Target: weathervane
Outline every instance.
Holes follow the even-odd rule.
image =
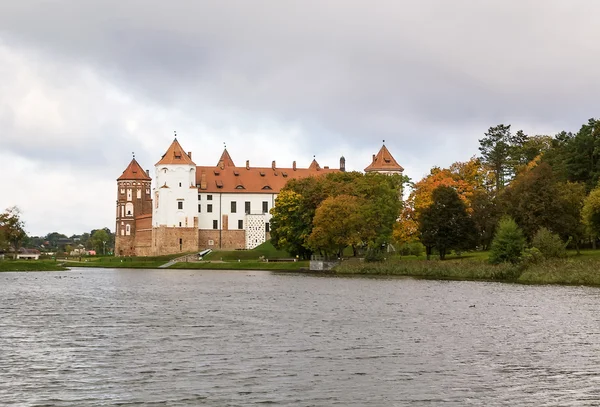
[[[177,135],[175,130],[174,132],[174,136],[176,140]]]
[[[135,159],[135,152],[132,152],[133,159]]]
[[[383,143],[385,143],[385,139],[383,139]]]
[[[224,146],[225,150],[226,148],[226,142],[223,142]]]

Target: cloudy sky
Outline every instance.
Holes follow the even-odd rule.
[[[477,154],[478,141],[489,127],[503,122],[531,134],[554,134],[561,130],[576,131],[589,117],[599,117],[600,68],[600,2],[593,0],[465,0],[363,1],[335,0],[314,1],[52,0],[0,1],[0,162],[1,166],[0,209],[15,205],[21,208],[28,232],[34,236],[56,231],[69,235],[107,226],[114,231],[115,182],[134,154],[143,166],[151,170],[177,133],[179,141],[199,165],[215,165],[225,143],[237,165],[269,166],[273,159],[281,166],[308,165],[314,154],[321,165],[337,166],[340,155],[345,155],[348,169],[362,171],[383,140],[411,178],[418,181],[433,165],[446,166]]]

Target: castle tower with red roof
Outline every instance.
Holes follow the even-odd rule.
[[[117,181],[116,223],[115,234],[115,254],[120,256],[151,255],[151,226],[152,212],[151,179],[147,172],[140,165],[134,157]]]
[[[401,175],[404,170],[402,166],[401,167],[383,143],[381,148],[378,153],[373,155],[372,162],[363,170],[367,173],[374,172],[374,173],[393,174],[397,174]]]

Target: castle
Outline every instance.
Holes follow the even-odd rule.
[[[275,204],[275,199],[288,180],[316,176],[333,172],[345,171],[345,159],[341,156],[339,169],[321,167],[314,158],[308,168],[297,167],[295,160],[291,168],[279,168],[273,160],[271,167],[251,167],[249,161],[242,167],[236,166],[225,148],[216,166],[197,166],[192,159],[192,152],[185,152],[176,138],[155,166],[155,181],[153,189],[149,171],[143,169],[134,157],[117,181],[115,252],[116,256],[149,256],[198,251],[205,249],[251,249],[270,239],[269,223],[271,216],[269,211]],[[402,174],[403,169],[394,158],[384,144],[378,153],[373,155],[371,163],[365,168],[365,172],[376,172],[388,174]]]

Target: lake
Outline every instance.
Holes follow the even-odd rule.
[[[0,404],[20,406],[95,406],[99,405],[142,406],[241,406],[270,404],[280,406],[403,406],[434,405],[461,406],[549,405],[571,406],[600,405],[600,289],[585,287],[533,286],[479,282],[430,281],[405,278],[352,278],[255,271],[76,269],[64,272],[0,273]]]

